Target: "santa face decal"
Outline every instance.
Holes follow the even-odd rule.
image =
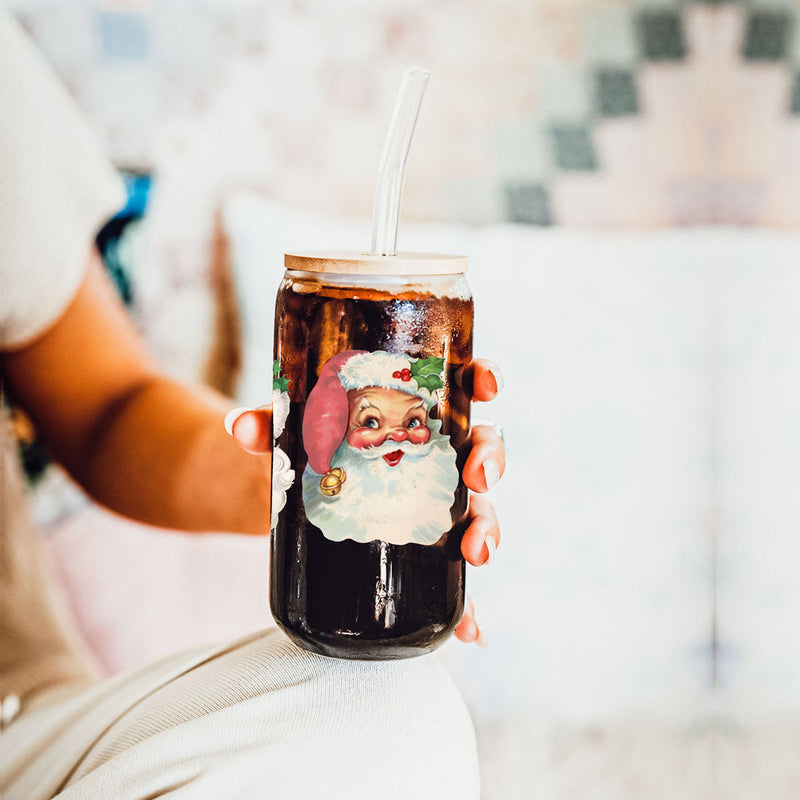
[[[430,440],[430,430],[427,426],[427,408],[424,400],[394,389],[385,389],[378,387],[368,387],[362,390],[352,390],[348,392],[349,422],[347,441],[352,447],[364,449],[376,447],[388,441],[400,442],[407,441],[416,444],[422,444]],[[385,456],[390,466],[395,466],[400,456],[394,464]]]
[[[303,438],[309,461],[303,475],[303,498],[307,517],[330,540],[341,541],[348,538],[361,542],[380,540],[395,544],[433,544],[452,526],[450,512],[459,478],[455,453],[447,436],[440,433],[441,421],[428,415],[436,400],[435,390],[442,388],[442,358],[414,359],[405,355],[379,352],[347,351],[327,361],[308,399],[303,424]]]

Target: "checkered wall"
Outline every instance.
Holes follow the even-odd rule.
[[[406,218],[484,224],[504,221],[535,225],[638,227],[701,224],[795,226],[800,222],[800,34],[797,22],[800,6],[776,0],[726,2],[666,0],[602,0],[410,1],[399,8],[357,0],[332,5],[321,0],[190,4],[187,0],[73,0],[69,2],[19,0],[11,4],[99,128],[112,156],[123,166],[153,169],[176,194],[204,195],[206,204],[244,184],[295,207],[367,218],[370,212],[375,168],[400,74],[407,64],[422,63],[434,72],[410,160],[404,207]]]

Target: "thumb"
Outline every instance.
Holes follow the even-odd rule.
[[[272,407],[270,403],[255,409],[242,407],[234,409],[226,415],[224,424],[227,431],[242,448],[248,452],[259,455],[268,454],[272,449]]]

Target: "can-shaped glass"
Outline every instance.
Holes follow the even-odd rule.
[[[464,257],[435,254],[366,255],[357,253],[297,253],[285,255],[286,272],[276,299],[274,389],[273,523],[271,546],[270,605],[277,623],[301,647],[329,656],[370,660],[412,657],[435,649],[451,635],[464,612],[465,568],[460,542],[467,524],[468,492],[460,475],[469,449],[473,307]]]

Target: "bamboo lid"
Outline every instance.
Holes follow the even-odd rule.
[[[311,251],[307,252],[286,253],[284,261],[286,269],[310,272],[367,275],[437,275],[466,273],[468,268],[468,260],[465,256],[431,253],[399,253],[393,256],[374,255],[355,251]]]

